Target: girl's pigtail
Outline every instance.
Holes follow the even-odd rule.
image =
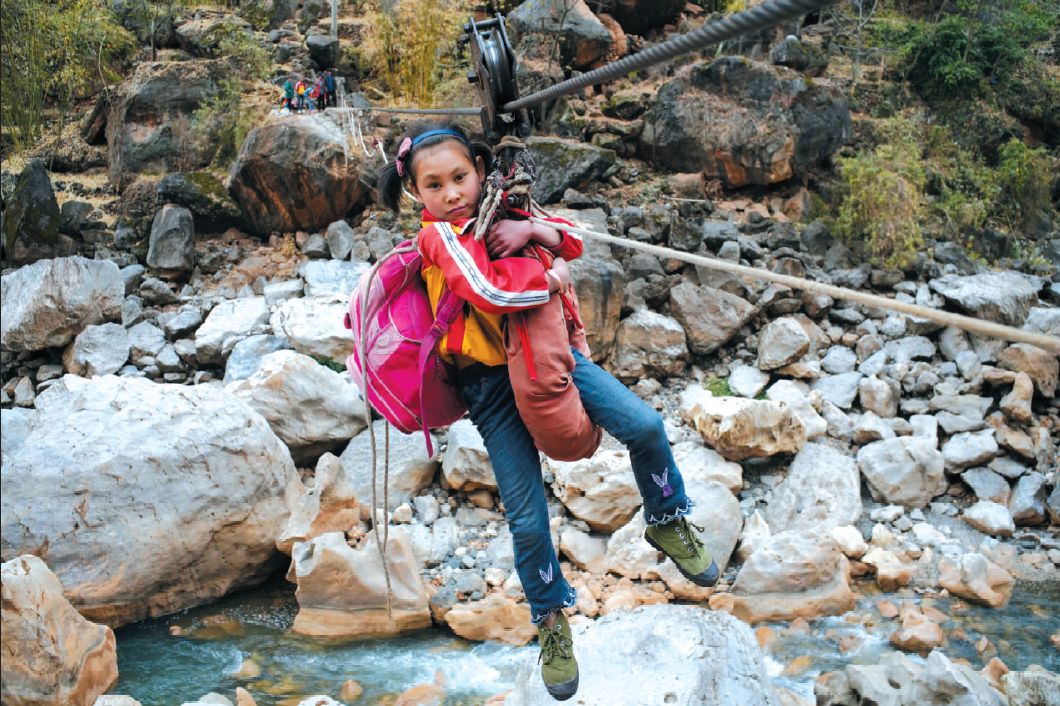
[[[379,199],[383,205],[396,213],[400,210],[399,204],[402,192],[402,177],[398,174],[395,162],[390,162],[381,168],[377,173]]]

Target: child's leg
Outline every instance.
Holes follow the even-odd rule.
[[[644,516],[648,525],[666,523],[689,512],[692,504],[685,495],[683,480],[673,458],[660,415],[609,373],[575,350],[576,365],[573,376],[583,404],[591,419],[627,446],[635,478],[644,501]]]
[[[490,458],[513,539],[516,568],[532,613],[532,621],[536,624],[557,608],[574,605],[576,594],[561,573],[555,549],[552,543],[539,454],[516,408],[506,366],[496,366],[481,376],[461,384],[461,391],[469,407],[470,417],[482,436]]]

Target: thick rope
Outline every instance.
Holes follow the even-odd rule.
[[[384,505],[383,509],[384,527],[381,535],[378,525],[378,507],[377,477],[378,455],[377,443],[372,424],[371,409],[368,398],[369,379],[367,357],[367,338],[366,334],[369,316],[367,301],[362,301],[360,315],[360,333],[359,350],[362,369],[363,394],[365,405],[365,419],[370,439],[371,454],[372,490],[371,523],[385,578],[387,615],[388,624],[392,622],[392,587],[387,558],[387,548],[389,525],[388,509],[389,505],[388,487],[389,483],[389,422],[384,421],[385,431],[384,482]],[[367,274],[365,285],[365,293],[370,292],[372,284],[381,266],[392,257],[414,251],[417,247],[413,245],[408,247],[394,250],[374,264]]]
[[[564,229],[610,244],[642,251],[664,258],[680,260],[698,266],[728,272],[747,279],[764,280],[783,285],[793,289],[825,294],[834,298],[926,319],[946,326],[950,326],[981,335],[1004,340],[1027,343],[1060,355],[1060,337],[1021,329],[968,316],[942,311],[887,298],[882,296],[853,290],[793,276],[780,274],[727,261],[679,251],[673,249],[626,239],[577,227],[564,227]],[[532,217],[528,220],[555,228],[555,224],[537,217]]]

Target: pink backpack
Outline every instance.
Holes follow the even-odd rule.
[[[391,424],[406,434],[421,429],[425,436],[429,458],[434,452],[428,429],[449,425],[463,416],[467,409],[454,383],[454,371],[437,353],[438,343],[463,307],[464,301],[447,290],[439,301],[437,317],[432,312],[429,299],[421,274],[422,258],[414,241],[405,241],[381,259],[361,277],[351,297],[344,324],[352,333],[354,341],[353,351],[346,361],[348,370],[369,404]]]

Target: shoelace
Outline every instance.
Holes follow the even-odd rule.
[[[571,657],[569,651],[572,646],[572,641],[562,634],[558,627],[549,628],[543,625],[540,636],[541,646],[541,651],[539,655],[539,663],[543,660],[546,665],[551,663],[560,653],[565,660]]]
[[[698,550],[703,548],[704,545],[698,534],[703,532],[704,528],[693,523],[685,517],[680,517],[677,522],[676,533],[689,551],[689,556],[694,557],[698,555]],[[697,530],[693,533],[691,529]]]

